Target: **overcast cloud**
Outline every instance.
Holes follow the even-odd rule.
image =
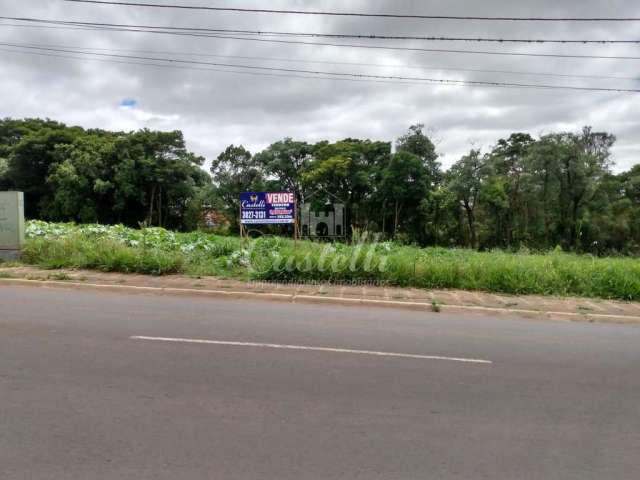
[[[617,170],[626,169],[640,160],[640,94],[511,89],[345,81],[279,76],[257,76],[198,69],[168,68],[43,56],[24,53],[0,46],[0,117],[48,117],[70,124],[116,130],[131,130],[143,128],[184,131],[190,149],[210,160],[231,143],[242,144],[254,152],[286,136],[313,142],[323,139],[336,140],[348,137],[394,140],[413,123],[424,123],[433,133],[442,162],[448,166],[472,146],[488,149],[500,138],[521,130],[535,135],[558,130],[579,130],[583,124],[614,133],[619,138],[613,154]],[[640,88],[640,80],[582,79],[452,71],[447,68],[544,72],[577,75],[601,75],[640,78],[636,60],[562,59],[372,50],[135,33],[11,27],[1,20],[0,41],[29,44],[110,49],[165,52],[159,56],[278,67],[439,78],[631,88]],[[77,21],[261,30],[376,34],[481,36],[492,37],[640,39],[640,23],[513,23],[351,18],[225,13],[72,4],[57,0],[0,0],[1,15]],[[267,7],[428,14],[515,16],[640,16],[640,3],[633,0],[520,1],[474,0],[436,1],[271,1]],[[639,46],[492,45],[472,43],[387,42],[394,45],[504,51],[640,56]],[[184,54],[231,55],[298,60],[387,64],[398,67],[294,63],[280,61],[191,56]],[[265,8],[267,3],[248,0],[240,2],[216,1],[211,5]],[[171,0],[164,3],[209,4],[203,0]],[[127,56],[141,53],[124,51]]]

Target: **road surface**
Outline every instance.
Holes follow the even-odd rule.
[[[0,479],[240,479],[244,480],[357,479],[640,479],[640,327],[451,315],[383,309],[305,305],[0,286]]]

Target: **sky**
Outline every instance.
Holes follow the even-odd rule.
[[[487,149],[513,132],[527,132],[535,136],[556,131],[578,131],[585,125],[615,134],[618,140],[613,150],[614,171],[622,171],[640,162],[640,93],[628,93],[442,85],[421,82],[333,80],[305,74],[276,72],[272,75],[256,75],[257,70],[67,53],[71,50],[117,55],[356,74],[462,80],[640,89],[640,60],[538,57],[385,50],[262,42],[248,40],[62,28],[0,19],[0,117],[46,117],[82,127],[129,131],[143,128],[184,131],[188,148],[210,160],[231,144],[243,145],[254,153],[285,137],[311,142],[355,138],[390,141],[405,133],[411,124],[422,123],[431,136],[446,168],[472,148]],[[67,3],[62,0],[0,0],[0,16],[56,20],[200,28],[387,35],[640,40],[640,22],[494,22],[285,15],[181,10]],[[257,1],[156,0],[156,3],[286,9],[467,16],[640,17],[640,2],[633,0],[513,1],[499,0],[384,1],[380,0],[322,1],[283,0]],[[302,41],[547,54],[577,54],[640,57],[639,45],[490,44],[473,42],[446,42],[307,38]],[[25,49],[24,45],[68,51]],[[586,78],[582,76],[617,77],[621,78]],[[148,63],[165,63],[162,68]]]

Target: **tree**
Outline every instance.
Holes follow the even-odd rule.
[[[8,159],[0,157],[0,189],[8,189],[10,185],[8,174]]]
[[[391,148],[388,142],[375,142],[350,139],[346,139],[335,143],[321,142],[314,147],[314,158],[307,170],[303,175],[303,181],[307,188],[313,188],[321,194],[325,194],[330,202],[340,201],[345,203],[348,228],[353,226],[366,227],[368,223],[371,209],[371,203],[375,201],[377,184],[374,180],[378,174],[389,162]]]
[[[25,191],[26,217],[59,220],[121,222],[135,226],[141,221],[181,229],[186,200],[196,188],[210,182],[207,174],[200,167],[204,160],[186,150],[181,132],[155,132],[147,130],[130,133],[87,130],[50,121],[37,119],[17,120],[6,119],[0,122],[0,158],[5,159],[1,182],[5,188],[15,188]]]
[[[55,155],[56,146],[72,143],[82,130],[78,128],[69,128],[62,124],[50,121],[28,120],[19,125],[13,126],[16,134],[8,159],[8,170],[6,174],[11,180],[12,187],[23,191],[25,195],[25,216],[32,218],[37,217],[40,209],[45,208],[51,198],[53,192],[46,184],[46,179],[50,169],[57,159]]]
[[[190,197],[186,201],[183,219],[184,227],[187,231],[191,231],[205,228],[209,228],[205,221],[205,214],[214,206],[216,192],[213,184],[209,182],[206,185],[196,188]]]
[[[180,220],[186,206],[186,202],[196,187],[202,186],[210,180],[200,167],[205,160],[186,150],[182,133],[178,131],[168,132],[156,132],[145,129],[119,138],[115,145],[117,161],[114,177],[115,181],[115,208],[119,215],[127,219],[127,223],[132,223],[133,218],[144,218],[146,225],[173,226],[180,226]]]
[[[451,167],[448,176],[448,188],[456,197],[460,205],[464,210],[466,216],[469,232],[469,247],[478,248],[478,241],[476,219],[475,214],[478,201],[483,183],[483,176],[486,165],[485,160],[481,155],[479,150],[472,149],[469,154],[465,155]]]
[[[421,218],[411,223],[412,237],[422,243],[436,243],[441,220],[438,202],[441,202],[442,198],[437,197],[436,192],[443,180],[443,174],[434,143],[424,132],[424,124],[411,125],[408,132],[397,140],[396,145],[397,152],[404,152],[412,154],[419,158],[425,173],[426,189],[421,200],[416,200],[420,206],[419,211]]]
[[[433,187],[441,182],[442,178],[441,164],[437,161],[438,157],[435,146],[431,140],[424,132],[424,124],[411,125],[408,132],[397,140],[396,145],[397,152],[407,152],[417,156],[421,161],[427,172],[429,182],[431,187]]]
[[[353,227],[387,234],[423,245],[464,245],[476,248],[553,248],[558,245],[568,250],[605,254],[611,252],[640,253],[640,165],[618,175],[611,172],[611,150],[615,136],[586,127],[579,132],[555,132],[535,139],[526,133],[514,133],[498,141],[486,156],[475,150],[464,156],[444,175],[434,146],[421,125],[414,125],[396,142],[396,154],[392,154],[391,143],[349,138],[337,142],[321,141],[314,145],[284,137],[253,157],[244,147],[231,145],[212,161],[211,176],[202,169],[204,159],[187,150],[182,133],[145,130],[133,132],[116,132],[68,126],[48,119],[0,119],[0,188],[25,190],[26,217],[65,221],[159,225],[175,229],[199,228],[205,209],[217,209],[237,227],[240,192],[252,190],[288,190],[297,192],[299,200],[325,206],[327,201],[345,203],[347,235]]]
[[[555,134],[544,140],[552,140],[559,146],[555,151],[554,159],[557,163],[559,170],[560,189],[559,193],[560,213],[560,228],[564,242],[569,248],[578,249],[581,233],[581,218],[584,213],[584,207],[592,197],[600,180],[609,170],[609,163],[610,149],[615,141],[615,137],[605,133],[593,133],[589,127],[585,127],[580,135],[569,133]]]
[[[305,194],[302,178],[303,174],[308,168],[312,160],[313,147],[307,143],[294,141],[290,138],[285,138],[284,140],[274,143],[263,151],[255,155],[254,160],[257,164],[261,165],[267,175],[275,177],[280,185],[280,188],[295,193],[300,203],[304,203]]]
[[[43,207],[43,211],[47,217],[57,220],[71,219],[82,222],[98,222],[98,207],[94,199],[94,183],[100,176],[102,169],[102,155],[97,151],[99,147],[86,139],[76,140],[73,144],[59,145],[56,149],[56,155],[61,159],[50,167],[46,182],[52,192],[52,197],[49,203]]]
[[[261,166],[244,146],[229,145],[212,163],[211,168],[212,177],[215,187],[215,198],[214,202],[217,208],[226,213],[226,214],[232,224],[238,229],[239,199],[241,192],[261,190],[264,183],[264,174]]]
[[[388,166],[384,169],[381,188],[381,193],[393,206],[393,232],[394,236],[398,233],[398,229],[403,213],[404,224],[415,226],[421,203],[425,198],[430,188],[429,182],[430,176],[422,160],[417,156],[406,151],[400,151],[392,156]]]
[[[528,134],[524,133],[514,133],[506,139],[500,139],[487,158],[490,174],[491,192],[487,192],[487,199],[493,204],[493,213],[499,228],[495,229],[497,236],[496,240],[499,245],[509,247],[514,243],[519,244],[526,240],[527,234],[527,197],[523,191],[526,187],[528,172],[527,164],[529,148],[535,140]]]
[[[619,177],[622,183],[622,191],[624,198],[628,200],[630,205],[629,209],[631,219],[630,228],[630,232],[633,244],[631,247],[635,253],[640,253],[640,222],[637,221],[640,216],[640,165],[635,165],[630,171],[622,174]]]
[[[558,207],[560,191],[560,167],[556,157],[558,152],[563,148],[561,136],[544,136],[529,147],[527,163],[530,174],[531,185],[529,189],[530,195],[530,201],[534,206],[534,213],[529,220],[531,244],[541,248],[553,248],[561,242],[561,233],[557,227],[560,221],[560,216]]]

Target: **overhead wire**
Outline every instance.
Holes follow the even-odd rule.
[[[237,34],[263,36],[299,37],[308,38],[352,39],[383,40],[401,40],[462,42],[514,43],[537,44],[544,44],[548,43],[559,44],[640,44],[640,39],[569,39],[517,38],[469,37],[439,36],[391,35],[377,34],[360,34],[280,31],[237,29],[200,27],[182,27],[96,22],[90,22],[66,20],[54,20],[29,17],[20,17],[0,16],[1,19],[14,21],[92,27],[136,28],[152,30],[223,34]]]
[[[318,70],[297,69],[277,67],[270,67],[241,64],[232,64],[217,62],[208,62],[171,58],[148,57],[139,55],[127,55],[89,52],[76,50],[26,46],[20,44],[5,42],[0,42],[0,46],[22,48],[31,50],[60,53],[66,53],[97,56],[107,58],[150,61],[159,61],[182,65],[196,65],[222,67],[239,68],[244,70],[316,75],[322,75],[343,78],[355,78],[381,80],[392,80],[424,82],[428,84],[467,86],[482,86],[527,88],[582,91],[628,93],[640,93],[640,89],[608,87],[585,87],[570,85],[538,84],[533,84],[510,82],[470,80],[440,79],[424,77],[413,77],[390,75],[377,75],[347,72],[330,72]]]
[[[544,17],[526,16],[522,17],[510,16],[475,16],[453,15],[436,15],[389,13],[376,13],[306,10],[227,7],[218,7],[194,5],[174,4],[96,0],[63,0],[67,2],[102,5],[173,9],[197,10],[223,12],[282,14],[326,16],[336,16],[382,18],[442,20],[490,21],[531,22],[633,22],[640,21],[640,17]]]
[[[448,71],[457,72],[502,74],[528,76],[587,79],[640,81],[640,77],[627,76],[566,74],[546,72],[503,70],[495,69],[463,68],[458,67],[409,64],[393,64],[339,61],[316,60],[292,58],[238,55],[226,55],[209,53],[165,50],[131,49],[95,47],[79,47],[70,45],[44,44],[25,44],[36,48],[41,46],[68,49],[77,49],[112,52],[146,53],[156,55],[177,55],[190,57],[221,58],[275,62],[310,64],[354,66],[361,67],[392,68],[399,68],[430,71]]]
[[[236,70],[217,68],[210,68],[194,66],[186,66],[135,61],[87,57],[50,53],[27,51],[8,48],[0,48],[1,52],[25,54],[86,61],[86,60],[104,63],[123,64],[155,67],[182,70],[207,71],[221,73],[228,73],[255,76],[275,77],[309,79],[314,79],[338,81],[368,83],[412,85],[424,85],[424,82],[393,81],[347,78],[337,78],[315,75],[301,75],[277,73],[259,72]]]
[[[554,58],[589,59],[628,60],[640,60],[640,56],[624,55],[563,54],[551,53],[514,52],[478,50],[469,50],[438,48],[430,48],[384,45],[350,44],[330,42],[314,42],[299,40],[290,40],[270,38],[259,38],[226,34],[200,33],[191,31],[171,30],[159,30],[163,27],[155,27],[148,29],[133,26],[113,27],[106,24],[95,23],[91,26],[83,26],[79,24],[71,24],[67,22],[63,24],[63,28],[86,30],[144,33],[149,33],[202,38],[213,38],[272,43],[317,46],[344,47],[351,48],[396,51],[402,51],[436,53],[476,54],[483,55]],[[0,19],[8,19],[15,20],[19,17],[0,17]],[[46,22],[54,22],[58,25],[60,21],[42,20]]]

